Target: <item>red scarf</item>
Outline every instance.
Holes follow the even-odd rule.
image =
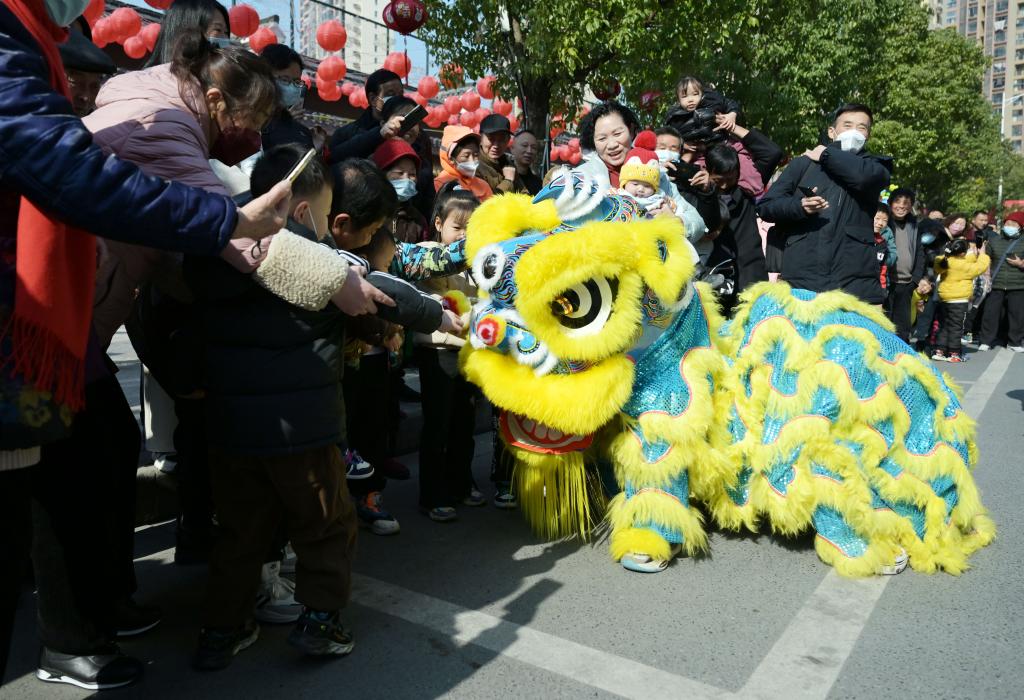
[[[16,246],[16,282],[13,314],[6,325],[0,329],[0,339],[11,334],[12,344],[9,372],[21,375],[39,390],[50,392],[58,403],[77,409],[84,405],[84,365],[92,308],[96,262],[96,242],[92,235],[64,224],[23,197],[20,202]],[[57,42],[66,40],[67,30],[59,27],[50,19],[42,0],[2,0],[35,39],[48,66],[51,88],[71,100]]]

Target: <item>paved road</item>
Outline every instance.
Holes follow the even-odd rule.
[[[358,643],[352,656],[323,664],[296,656],[284,642],[289,628],[265,626],[259,643],[239,656],[229,670],[204,676],[188,669],[205,578],[201,570],[176,568],[171,561],[172,531],[165,524],[138,532],[140,598],[162,604],[167,616],[159,629],[124,648],[149,662],[145,683],[110,696],[158,698],[292,698],[561,697],[1012,698],[1023,698],[1024,594],[1020,564],[1024,557],[1024,434],[1024,357],[1004,351],[973,355],[969,363],[946,368],[967,392],[966,402],[978,419],[981,459],[975,475],[1001,532],[995,544],[973,556],[973,569],[959,577],[920,575],[910,570],[892,579],[842,581],[816,558],[810,541],[711,533],[711,556],[678,560],[667,572],[652,577],[628,573],[609,560],[605,542],[538,544],[517,514],[487,508],[463,510],[460,522],[435,525],[416,512],[416,481],[389,484],[386,499],[404,527],[396,538],[361,535],[353,602],[347,613]],[[34,650],[30,599],[26,599],[12,661],[14,680],[0,691],[3,698],[81,698],[89,694],[71,688],[44,686],[32,677]],[[477,481],[486,483],[490,448],[487,440],[478,440]]]

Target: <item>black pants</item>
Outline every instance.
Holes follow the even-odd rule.
[[[492,411],[492,450],[491,480],[495,485],[506,484],[511,484],[513,476],[514,464],[514,459],[502,440],[498,423],[499,415],[499,409],[495,408]]]
[[[909,341],[911,326],[911,306],[916,283],[895,283],[890,290],[889,299],[891,319],[896,328],[896,334],[907,343]]]
[[[175,410],[178,422],[173,436],[177,459],[179,514],[179,527],[198,539],[209,538],[211,533],[213,511],[205,403],[204,399],[186,399],[174,398]]]
[[[419,503],[422,508],[453,507],[468,495],[473,484],[471,468],[474,451],[475,388],[460,376],[458,368],[458,353],[452,350],[421,347],[416,349],[416,356],[419,367],[424,421],[419,451],[420,489]]]
[[[13,629],[14,619],[24,580],[31,540],[31,496],[32,472],[39,467],[34,466],[20,469],[0,471],[0,560],[3,564],[3,573],[0,577],[0,683],[3,682]]]
[[[1001,290],[993,289],[985,299],[982,321],[980,343],[994,346],[996,342],[1003,311],[1005,307],[1008,324],[1008,346],[1024,346],[1024,290]]]
[[[375,468],[375,474],[367,479],[350,480],[347,485],[351,493],[357,500],[372,492],[383,490],[387,480],[377,469],[390,454],[389,437],[391,390],[392,383],[387,352],[362,356],[358,369],[347,367],[342,383],[346,410],[347,446],[355,450]]]
[[[134,540],[136,474],[141,441],[138,425],[115,377],[108,376],[86,387],[86,408],[75,417],[70,438],[42,447],[42,461],[32,472],[32,512],[33,532],[32,555],[38,595],[38,621],[40,638],[46,647],[63,653],[87,655],[103,647],[114,638],[112,607],[117,600],[131,597],[136,587],[133,558]]]
[[[918,314],[914,327],[914,331],[916,336],[918,345],[926,347],[935,343],[933,336],[933,331],[936,319],[941,314],[940,304],[936,290],[933,290],[922,310]]]
[[[941,307],[941,320],[936,342],[936,347],[952,353],[960,353],[962,337],[969,304],[966,300],[961,302],[942,302]]]

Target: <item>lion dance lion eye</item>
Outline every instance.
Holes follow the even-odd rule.
[[[617,290],[617,280],[598,277],[574,285],[563,292],[551,302],[551,310],[562,326],[567,329],[570,335],[589,335],[599,332],[610,318]]]

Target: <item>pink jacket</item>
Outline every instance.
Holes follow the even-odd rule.
[[[765,184],[750,155],[740,140],[730,136],[725,142],[738,153],[739,159],[740,172],[738,182],[739,187],[755,198],[759,197],[765,192]],[[705,159],[702,155],[694,163],[705,169]]]
[[[144,70],[119,75],[105,83],[97,98],[97,109],[83,120],[98,145],[105,151],[135,164],[147,174],[184,183],[218,193],[229,194],[209,165],[210,118],[197,84],[185,86],[171,73],[169,63]],[[130,314],[136,288],[151,280],[169,295],[184,301],[192,298],[180,275],[180,256],[163,251],[105,240],[106,255],[101,256],[97,277],[93,325],[104,348]]]

